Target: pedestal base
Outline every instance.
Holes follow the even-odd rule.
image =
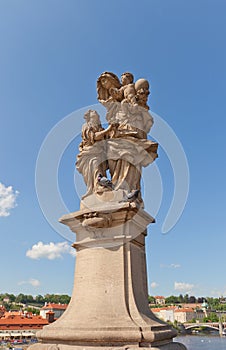
[[[86,346],[59,344],[35,344],[29,347],[29,350],[150,350],[150,348],[153,350],[187,350],[187,349],[183,344],[176,342],[170,342],[170,343],[162,345],[156,346],[142,347],[130,345],[126,346],[127,345],[115,347],[117,346],[96,346],[95,342],[92,346]]]
[[[177,334],[176,330],[154,316],[148,305],[147,279],[146,268],[145,246],[146,226],[155,220],[142,209],[124,202],[119,208],[113,204],[111,211],[106,212],[106,208],[93,208],[91,213],[86,209],[79,212],[70,214],[60,220],[69,226],[77,235],[77,241],[73,246],[77,249],[76,260],[76,267],[73,294],[68,308],[60,318],[37,333],[40,343],[32,345],[28,350],[110,350],[148,348],[152,348],[156,350],[183,350],[187,349],[180,343],[173,343],[172,340]],[[111,223],[107,226],[101,224],[108,222],[104,219],[104,213],[111,218]],[[116,225],[117,221],[121,224]]]

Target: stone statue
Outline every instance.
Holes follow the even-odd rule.
[[[123,103],[127,102],[132,104],[133,105],[137,105],[136,93],[135,86],[133,82],[134,78],[132,74],[128,72],[126,72],[121,75],[121,80],[122,86],[120,90],[124,91],[123,92],[123,96],[122,103]]]
[[[126,72],[121,75],[121,85],[122,85],[119,89],[111,87],[109,90],[110,95],[112,96],[112,100],[119,101],[123,103],[130,103],[134,105],[137,105],[136,93],[135,86],[133,82],[133,78],[134,79],[132,74],[128,72]]]
[[[121,75],[121,84],[118,78],[114,73],[109,72],[105,72],[100,75],[97,81],[97,85],[98,99],[105,107],[108,102],[116,102],[129,103],[133,105],[138,105],[148,110],[149,108],[147,104],[148,97],[150,93],[149,88],[149,84],[147,80],[142,78],[133,83],[134,78],[132,73],[126,72]]]
[[[145,238],[147,234],[147,226],[156,221],[143,208],[140,192],[141,169],[156,160],[158,144],[148,139],[147,135],[153,123],[153,119],[148,110],[147,101],[149,93],[149,85],[146,79],[139,79],[134,84],[132,73],[122,73],[121,83],[115,73],[105,72],[98,78],[97,85],[98,99],[107,108],[106,119],[109,125],[106,129],[102,127],[98,113],[90,109],[84,114],[85,122],[82,129],[82,138],[76,164],[77,170],[82,174],[88,190],[80,202],[80,210],[62,216],[59,221],[69,227],[76,235],[76,240],[72,245],[76,250],[76,264],[73,295],[67,309],[59,319],[37,332],[39,343],[30,345],[29,350],[123,350],[129,349],[178,350],[186,350],[185,346],[173,340],[177,333],[170,325],[156,318],[148,304],[148,294],[145,249]]]
[[[136,96],[138,105],[139,105],[145,108],[145,109],[149,109],[148,105],[147,104],[148,97],[150,93],[149,88],[149,84],[147,80],[143,79],[138,79],[135,84]]]
[[[111,124],[107,129],[103,129],[100,120],[99,116],[97,112],[93,110],[89,110],[85,113],[84,118],[87,122],[83,125],[82,132],[82,141],[79,147],[80,152],[77,157],[76,167],[78,171],[82,174],[87,187],[87,191],[84,197],[89,195],[98,189],[99,185],[97,179],[99,174],[105,175],[107,168],[106,153],[105,149],[106,145],[105,142],[99,142],[105,139],[106,135],[112,130],[113,126]]]
[[[120,82],[118,78],[114,73],[109,72],[105,72],[101,74],[97,81],[97,89],[98,97],[97,95],[98,100],[102,103],[104,103],[115,100],[111,93],[113,92],[113,96],[114,94],[114,89],[119,89],[121,86]],[[117,97],[116,100],[117,102]]]
[[[113,126],[114,133],[110,133],[106,149],[107,154],[108,166],[115,189],[115,190],[122,189],[129,191],[140,189],[140,182],[142,167],[146,166],[155,160],[157,156],[157,143],[147,140],[147,134],[153,124],[153,119],[151,115],[148,111],[147,100],[149,93],[149,85],[148,81],[144,79],[140,79],[133,83],[133,74],[126,72],[121,75],[121,88],[113,87],[108,74],[103,73],[98,80],[99,82],[103,76],[108,82],[104,81],[108,89],[110,97],[106,101],[100,100],[107,109],[106,118],[109,124]]]
[[[140,183],[142,168],[153,162],[157,156],[157,143],[147,140],[147,135],[153,123],[153,119],[147,108],[147,97],[149,93],[149,85],[146,79],[140,79],[133,84],[133,75],[128,72],[122,74],[121,79],[121,84],[116,74],[109,72],[103,72],[97,80],[97,89],[99,101],[104,104],[107,109],[107,113],[106,118],[110,126],[105,130],[102,128],[98,114],[94,111],[87,111],[84,117],[87,122],[83,125],[82,134],[82,141],[79,148],[80,152],[77,158],[76,166],[79,172],[82,174],[87,187],[87,191],[83,198],[84,198],[94,193],[106,191],[106,188],[101,187],[98,181],[98,175],[106,176],[106,171],[109,170],[113,186],[107,190],[123,190],[129,193],[135,190],[139,191],[138,201],[142,202],[140,191]]]

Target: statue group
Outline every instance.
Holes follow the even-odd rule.
[[[107,102],[116,102],[129,103],[135,106],[138,105],[143,107],[148,110],[149,108],[147,104],[147,101],[149,93],[149,82],[145,79],[139,79],[134,84],[134,78],[132,73],[126,72],[121,75],[121,83],[118,78],[114,73],[110,72],[103,72],[97,81],[97,85],[98,99],[101,103],[105,104]]]
[[[140,192],[141,170],[156,159],[158,144],[147,137],[153,122],[147,103],[149,92],[149,83],[144,79],[139,79],[134,83],[132,73],[123,73],[120,81],[114,73],[103,72],[97,80],[98,100],[107,108],[106,119],[109,125],[104,129],[101,124],[99,114],[94,110],[89,110],[84,114],[85,123],[82,129],[82,140],[77,158],[76,167],[83,176],[87,189],[80,203],[80,210],[63,216],[58,220],[76,234],[76,240],[72,245],[76,250],[76,265],[72,298],[66,312],[57,320],[36,333],[40,343],[30,345],[29,350],[126,350],[130,349],[177,350],[186,350],[185,346],[172,340],[178,334],[171,326],[156,318],[149,308],[145,250],[145,239],[148,225],[156,221],[143,208],[143,203]]]
[[[98,113],[93,110],[87,111],[84,116],[85,122],[82,129],[82,141],[79,148],[80,152],[77,157],[76,167],[83,177],[87,187],[87,191],[83,198],[95,193],[113,190],[124,190],[127,194],[133,191],[140,190],[140,183],[142,168],[147,166],[155,160],[157,156],[157,143],[147,139],[147,135],[153,123],[153,119],[150,113],[147,103],[149,93],[149,84],[147,80],[143,79],[139,79],[134,83],[132,74],[128,72],[121,74],[121,82],[115,74],[110,72],[103,72],[97,80],[97,86],[98,100],[107,108],[106,119],[109,125],[106,129],[102,127]],[[98,175],[107,179],[107,170],[112,178],[110,180],[113,186],[103,186],[98,179]],[[142,202],[140,194],[136,200]]]

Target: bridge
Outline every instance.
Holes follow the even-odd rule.
[[[200,327],[204,328],[208,328],[219,331],[219,334],[222,335],[223,328],[224,329],[226,329],[226,322],[208,322],[206,323],[184,323],[183,325],[186,330],[188,330],[194,328],[200,328]]]

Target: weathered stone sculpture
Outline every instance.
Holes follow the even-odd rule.
[[[183,345],[172,341],[177,333],[170,326],[156,318],[149,308],[148,301],[145,249],[145,240],[148,225],[155,220],[145,211],[141,195],[140,181],[142,169],[154,161],[157,156],[157,143],[147,139],[147,135],[153,123],[153,118],[148,111],[147,100],[149,92],[149,83],[144,79],[140,79],[134,83],[132,73],[124,73],[120,81],[114,73],[104,72],[97,80],[98,99],[107,109],[106,118],[110,126],[103,130],[97,112],[90,110],[84,115],[85,121],[82,131],[82,139],[76,164],[77,169],[83,176],[87,189],[81,201],[80,210],[63,216],[60,221],[76,233],[76,241],[72,246],[77,250],[74,289],[70,304],[64,314],[60,319],[38,332],[39,344],[32,345],[29,349],[36,350],[74,350],[148,348],[156,350],[187,350]]]
[[[121,75],[121,84],[118,78],[114,73],[108,72],[103,72],[97,81],[97,85],[98,99],[101,103],[105,104],[107,102],[111,102],[116,101],[124,103],[130,103],[133,105],[139,105],[147,109],[149,109],[147,102],[148,97],[149,93],[149,84],[147,80],[141,79],[137,80],[134,85],[133,79],[134,80],[132,73],[126,72]]]
[[[96,111],[88,110],[84,116],[86,122],[83,126],[82,131],[82,141],[79,148],[80,152],[77,158],[77,163],[76,163],[78,171],[82,174],[87,187],[87,192],[84,197],[89,195],[96,191],[97,191],[98,185],[97,178],[99,173],[105,174],[107,167],[107,163],[105,151],[105,146],[104,142],[98,142],[104,140],[105,136],[113,129],[111,125],[105,130],[102,128],[99,117],[98,113]]]

